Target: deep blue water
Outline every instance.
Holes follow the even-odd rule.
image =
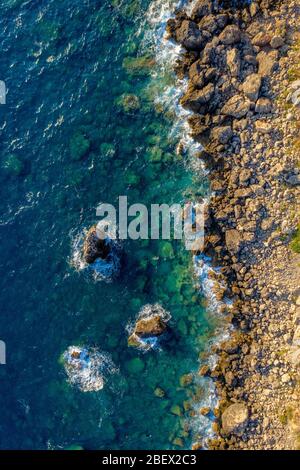
[[[167,449],[190,445],[196,424],[193,411],[206,389],[195,380],[186,388],[180,380],[183,374],[198,371],[200,354],[213,331],[194,275],[191,255],[180,242],[173,242],[174,257],[165,258],[162,241],[126,241],[123,246],[125,257],[120,278],[111,283],[99,282],[73,266],[74,242],[82,232],[96,222],[96,206],[101,202],[116,203],[118,195],[127,195],[130,202],[157,203],[181,202],[204,194],[205,184],[174,151],[179,139],[169,137],[174,116],[161,112],[154,100],[163,80],[172,80],[171,76],[150,76],[156,68],[150,41],[143,47],[144,33],[149,27],[145,17],[151,0],[34,0],[23,1],[3,0],[0,7],[0,79],[5,80],[8,91],[7,104],[0,106],[1,152],[0,280],[1,284],[0,337],[7,346],[7,364],[0,366],[1,396],[0,445],[2,449],[31,449],[64,448],[76,443],[88,449],[119,448]],[[109,355],[118,369],[99,392],[84,393],[69,384],[59,357],[71,345],[93,346]],[[145,353],[128,347],[126,328],[144,304],[157,302],[171,313],[172,338],[159,350]],[[136,95],[134,109],[127,110],[128,95]],[[166,392],[163,398],[157,397],[154,392],[158,386]],[[142,56],[139,68],[133,60]]]

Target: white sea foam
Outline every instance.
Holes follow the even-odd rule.
[[[189,157],[191,157],[191,164],[195,170],[205,174],[204,166],[200,160],[192,159],[202,148],[201,144],[192,139],[187,121],[192,112],[183,108],[180,104],[180,98],[185,93],[187,86],[187,79],[182,79],[176,78],[173,72],[174,67],[177,61],[183,52],[183,48],[173,41],[168,39],[166,33],[166,27],[167,21],[171,18],[176,8],[184,7],[190,3],[186,0],[170,0],[166,1],[156,0],[152,2],[146,15],[147,28],[142,47],[146,51],[151,50],[155,56],[157,66],[153,72],[153,79],[167,83],[155,98],[155,104],[162,106],[165,112],[174,116],[174,121],[170,133],[172,139],[178,139],[178,148]],[[173,80],[169,83],[172,76]]]
[[[91,348],[76,346],[70,346],[63,354],[64,367],[70,384],[77,387],[84,392],[95,391],[99,391],[103,389],[105,382],[110,374],[117,372],[117,369],[108,354],[101,352],[95,348]]]

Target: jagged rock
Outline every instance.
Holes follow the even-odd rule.
[[[234,403],[225,410],[222,415],[222,429],[225,434],[232,434],[239,435],[243,433],[247,425],[249,416],[248,408],[242,403]]]
[[[293,186],[299,186],[300,184],[300,175],[298,174],[293,174],[288,176],[287,176],[285,180],[288,185]]]
[[[240,72],[241,65],[240,54],[238,50],[239,49],[234,48],[228,51],[227,52],[227,65],[229,69],[232,76],[237,77],[239,76]]]
[[[217,23],[220,29],[224,29],[228,21],[228,15],[225,13],[220,13],[222,14],[215,15],[215,20]]]
[[[248,112],[250,108],[250,102],[247,98],[246,100],[242,95],[236,95],[231,98],[226,103],[221,110],[221,113],[230,116],[237,118],[241,118],[245,116]]]
[[[204,365],[200,368],[199,373],[199,375],[202,376],[209,376],[211,372],[211,370],[209,366],[208,365]]]
[[[259,7],[258,3],[256,2],[251,2],[249,9],[250,13],[250,14],[253,18],[258,12],[260,8]]]
[[[196,112],[200,109],[201,105],[203,105],[209,102],[213,96],[214,94],[214,84],[210,83],[200,90],[194,89],[188,90],[186,94],[182,97],[181,101],[181,105],[190,109]]]
[[[83,255],[85,262],[89,264],[93,263],[96,259],[100,258],[102,259],[106,259],[110,252],[110,247],[106,240],[99,237],[96,226],[92,226],[89,230],[85,238],[83,245]]]
[[[272,131],[272,127],[271,123],[270,123],[266,121],[261,120],[257,120],[255,123],[255,127],[257,131],[263,134],[267,134],[271,132]]]
[[[246,96],[252,101],[257,101],[259,94],[259,93],[261,86],[261,77],[257,74],[253,74],[249,75],[244,82],[242,86],[243,86],[243,91]]]
[[[167,327],[166,323],[162,320],[161,316],[157,315],[155,315],[151,317],[138,320],[135,327],[135,334],[142,338],[152,336],[158,336],[164,333]]]
[[[219,38],[220,42],[226,45],[229,45],[234,44],[240,41],[241,37],[241,32],[237,25],[229,25],[225,27],[225,28],[219,36]]]
[[[244,62],[250,64],[255,67],[257,67],[258,62],[255,56],[251,54],[246,54],[243,59],[244,59]]]
[[[202,407],[199,411],[202,416],[206,416],[210,414],[211,410],[211,408],[209,407]]]
[[[213,7],[212,0],[198,0],[193,8],[191,15],[192,20],[197,20],[201,19],[201,18],[211,14],[213,10]]]
[[[184,20],[181,25],[176,31],[176,40],[181,44],[188,50],[200,50],[204,47],[206,40],[205,34],[200,32],[199,28],[198,28],[197,24],[192,21],[188,20]]]
[[[257,55],[257,59],[259,64],[258,74],[262,77],[266,77],[273,73],[277,65],[278,53],[277,49],[269,52],[262,51]]]
[[[230,126],[221,126],[219,127],[215,127],[211,132],[211,138],[214,140],[218,141],[219,143],[224,144],[228,143],[228,142],[232,136],[232,130]]]
[[[99,391],[104,387],[105,381],[105,374],[110,373],[114,373],[116,369],[109,355],[99,351],[95,348],[91,348],[75,346],[71,346],[61,355],[61,360],[63,364],[70,384],[79,388],[82,392]]]
[[[200,138],[201,136],[209,131],[211,123],[211,119],[209,115],[193,114],[188,118],[188,122],[191,130],[190,135],[196,138]]]
[[[270,113],[270,112],[272,108],[272,103],[270,99],[262,97],[257,100],[255,108],[255,112],[262,114],[265,114]]]
[[[168,323],[171,317],[169,313],[163,309],[161,305],[157,304],[152,304],[154,305],[147,304],[140,311],[137,319],[133,329],[131,327],[131,333],[128,339],[128,345],[141,348],[147,350],[151,348],[151,343],[147,342],[147,339],[155,339],[160,336],[164,334],[168,329]]]
[[[204,30],[203,29],[207,31],[211,34],[214,34],[218,29],[218,24],[214,15],[209,15],[204,17],[203,17],[199,24],[199,26],[200,30]]]
[[[284,41],[282,37],[280,36],[273,36],[270,42],[270,46],[275,49],[277,49],[283,46],[284,45]]]
[[[225,238],[226,246],[228,250],[231,254],[237,254],[241,248],[241,244],[242,240],[241,235],[239,231],[235,229],[230,229],[225,231]]]
[[[200,59],[192,64],[189,70],[189,74],[190,80],[192,84],[199,88],[202,88],[215,78],[217,72],[215,68],[211,67],[205,69]]]
[[[272,36],[270,34],[263,32],[259,32],[259,33],[255,35],[251,42],[252,42],[252,44],[256,46],[263,47],[269,44],[271,40]]]

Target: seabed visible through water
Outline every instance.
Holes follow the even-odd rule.
[[[197,149],[187,134],[186,113],[177,106],[184,82],[178,84],[172,70],[173,60],[180,51],[177,46],[163,39],[165,24],[177,2],[157,0],[31,1],[5,0],[0,7],[2,64],[1,77],[5,81],[8,92],[6,105],[0,107],[1,149],[1,305],[0,330],[7,347],[7,365],[0,369],[2,396],[0,446],[4,449],[59,449],[77,445],[87,449],[154,449],[189,448],[196,434],[208,431],[211,422],[197,413],[200,403],[207,404],[213,396],[212,384],[197,375],[200,363],[214,337],[219,319],[209,310],[201,288],[206,285],[207,265],[201,267],[202,279],[195,268],[191,254],[180,241],[152,240],[125,241],[122,247],[125,257],[119,278],[111,282],[96,279],[78,264],[78,242],[83,232],[96,222],[96,208],[100,202],[115,204],[119,195],[127,195],[129,203],[179,203],[206,198],[209,194],[207,176],[193,155]],[[114,373],[108,375],[103,386],[96,391],[84,391],[69,382],[61,358],[71,345],[82,348],[95,348],[114,364]],[[133,323],[143,305],[159,303],[171,316],[172,337],[159,348],[146,352],[127,347],[128,325]],[[182,138],[186,151],[180,154],[175,150]]]

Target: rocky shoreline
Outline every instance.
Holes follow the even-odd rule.
[[[195,449],[203,446],[214,449],[300,449],[299,367],[300,363],[300,250],[291,250],[291,241],[299,223],[299,195],[300,189],[299,150],[300,63],[297,56],[300,45],[299,21],[300,5],[297,0],[287,1],[265,0],[246,2],[199,0],[177,13],[168,23],[168,36],[184,47],[185,51],[176,65],[176,72],[180,78],[188,77],[188,88],[181,100],[181,105],[193,112],[188,120],[193,138],[202,144],[203,148],[198,157],[204,161],[210,170],[212,195],[209,209],[205,248],[205,253],[210,255],[217,266],[222,266],[223,286],[218,295],[232,298],[232,306],[228,310],[224,304],[224,316],[234,327],[230,339],[214,348],[219,360],[213,370],[204,365],[199,373],[214,379],[219,399],[218,408],[213,410],[215,438],[194,444]]]

